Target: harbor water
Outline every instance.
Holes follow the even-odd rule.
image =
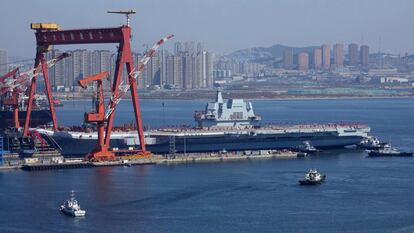
[[[344,149],[323,152],[308,158],[166,165],[154,165],[130,167],[106,167],[89,169],[55,170],[34,172],[14,171],[0,172],[0,232],[209,232],[414,232],[414,158],[367,158],[365,152],[354,149]],[[394,99],[253,101],[255,112],[263,117],[263,123],[305,123],[352,122],[365,123],[371,126],[373,134],[404,151],[414,151],[414,98]],[[192,112],[205,107],[205,101],[164,100],[143,100],[141,106],[145,128],[178,125],[193,125]],[[64,101],[65,107],[57,109],[59,121],[64,125],[80,124],[84,112],[92,109],[89,101]],[[88,210],[85,218],[71,218],[59,213],[59,205],[68,198],[70,190],[76,190],[76,196],[83,209]],[[326,183],[319,186],[305,187],[299,186],[298,182],[310,168],[316,168],[327,175]],[[133,122],[131,102],[123,101],[116,113],[117,124]]]

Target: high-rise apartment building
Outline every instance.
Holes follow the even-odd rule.
[[[0,75],[3,75],[7,73],[8,71],[8,58],[7,51],[5,50],[0,50]]]
[[[360,55],[361,67],[364,69],[368,69],[369,67],[369,46],[365,45],[361,45],[360,48]]]
[[[299,53],[298,58],[298,69],[304,71],[308,70],[309,66],[309,57],[308,53],[304,52],[300,52],[302,53]]]
[[[160,60],[159,56],[153,56],[148,62],[144,69],[142,77],[142,81],[143,87],[149,87],[155,85],[160,85],[160,80],[161,76],[160,71]]]
[[[92,55],[91,62],[91,72],[92,74],[96,74],[102,72],[109,71],[107,72],[113,73],[111,67],[111,58],[112,54],[110,51],[106,50],[96,50],[92,52],[91,57]]]
[[[182,56],[173,55],[168,57],[167,58],[167,77],[166,84],[171,85],[175,87],[179,87],[179,88],[183,87],[183,81],[182,62]]]
[[[322,67],[322,49],[320,48],[315,48],[313,52],[313,68],[316,70],[320,70]]]
[[[199,42],[198,44],[197,42],[197,51],[195,52],[199,53],[203,51],[204,51],[204,47],[203,43]]]
[[[330,46],[329,44],[326,44],[322,45],[322,64],[324,69],[329,69],[330,67]]]
[[[48,69],[48,73],[49,79],[50,82],[52,87],[65,86],[65,64],[67,59],[69,59],[70,58],[65,58],[60,61],[53,66]],[[57,49],[53,49],[47,53],[46,54],[46,60],[50,60],[55,58],[61,55],[63,52]]]
[[[188,54],[184,56],[183,57],[182,63],[183,65],[183,88],[188,89],[192,89],[193,87],[193,79],[195,68],[194,63],[195,61],[194,56]]]
[[[283,52],[283,68],[286,69],[292,69],[293,67],[293,52],[292,48],[286,48]]]
[[[353,66],[357,66],[358,64],[358,45],[354,43],[348,45],[348,51],[349,65]]]
[[[184,45],[184,52],[185,52],[189,54],[194,54],[195,52],[195,46],[193,41],[187,41],[189,42],[185,42]]]
[[[184,51],[184,50],[183,46],[181,42],[175,42],[174,47],[174,54],[177,55],[182,52]]]
[[[206,57],[206,64],[205,70],[206,68],[205,75],[205,80],[206,80],[204,88],[212,88],[213,86],[214,81],[213,78],[213,70],[214,54],[209,52],[205,51]]]
[[[161,51],[157,52],[157,56],[159,57],[160,65],[160,78],[159,83],[155,84],[158,85],[161,87],[162,87],[166,84],[167,76],[167,57],[169,56],[169,52],[166,50],[159,50]]]
[[[333,48],[334,62],[335,67],[343,67],[344,63],[344,45],[342,44],[335,44]]]
[[[83,50],[82,52],[82,56],[81,61],[82,59],[82,65],[81,70],[82,78],[85,78],[91,75],[92,75],[92,52],[88,50]]]
[[[65,59],[65,61],[64,65],[65,69],[64,82],[63,82],[65,87],[69,87],[70,89],[73,85],[77,85],[74,82],[73,78],[74,74],[73,65],[73,58],[72,56],[73,52],[71,51],[66,51],[70,56]]]

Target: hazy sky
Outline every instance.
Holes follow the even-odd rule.
[[[126,21],[122,16],[106,14],[106,10],[133,9],[139,11],[132,19],[133,35],[133,49],[141,51],[143,44],[151,44],[168,33],[174,33],[177,40],[183,41],[190,40],[204,42],[209,49],[217,53],[227,53],[243,48],[281,44],[293,46],[319,45],[323,43],[364,43],[371,46],[371,51],[378,51],[381,37],[381,51],[397,53],[414,53],[414,29],[412,25],[414,21],[414,1],[410,0],[136,0],[132,1],[122,0],[37,0],[1,0],[0,21],[1,28],[0,49],[7,49],[10,55],[17,55],[26,58],[33,57],[35,52],[35,40],[33,31],[29,29],[30,22],[56,22],[64,29],[111,26],[118,26]]]

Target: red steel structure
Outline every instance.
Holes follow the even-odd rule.
[[[88,77],[79,81],[78,80],[79,85],[83,88],[87,87],[88,83],[96,81],[98,85],[97,84],[96,108],[94,112],[85,113],[84,118],[86,122],[93,123],[97,123],[98,137],[98,145],[96,149],[89,154],[89,159],[98,161],[103,160],[112,160],[115,158],[115,154],[109,151],[109,144],[106,144],[104,139],[105,135],[105,121],[106,123],[105,114],[104,92],[103,89],[103,78],[107,77],[110,74],[106,71],[93,76]]]
[[[19,93],[17,86],[10,90],[8,87],[3,87],[0,89],[4,89],[5,90],[0,90],[0,95],[2,91],[5,91],[7,96],[7,92],[10,92],[9,96],[4,98],[3,101],[3,105],[7,105],[12,107],[13,111],[13,125],[15,128],[19,128],[20,126],[18,115],[19,115],[19,99],[18,101]],[[4,83],[7,79],[13,77],[14,80],[18,79],[17,78],[17,74],[20,68],[16,68],[0,78],[0,83]]]
[[[46,88],[46,92],[52,116],[54,130],[58,129],[57,123],[48,75],[48,70],[46,65],[45,54],[51,45],[87,44],[108,43],[118,43],[118,50],[114,77],[112,89],[112,94],[116,96],[118,93],[120,82],[122,78],[122,69],[125,64],[128,74],[128,81],[131,88],[131,94],[140,144],[140,152],[147,153],[146,149],[143,130],[136,79],[131,74],[134,68],[130,42],[131,34],[131,29],[127,24],[120,27],[108,28],[82,29],[64,30],[51,30],[37,29],[35,33],[37,45],[37,51],[35,61],[35,67],[41,63]],[[24,135],[27,136],[28,134],[30,115],[32,108],[32,103],[36,86],[36,78],[32,78],[29,95],[29,100],[25,125],[24,130]],[[108,118],[105,136],[105,144],[109,145],[110,138],[115,112],[112,112]],[[110,106],[115,105],[111,99]]]

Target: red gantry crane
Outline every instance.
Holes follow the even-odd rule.
[[[19,93],[18,94],[17,88],[10,89],[9,87],[5,85],[1,85],[0,91],[0,95],[1,95],[5,94],[6,96],[2,99],[4,107],[5,106],[10,106],[13,110],[13,125],[16,129],[20,127],[18,115],[19,109],[18,97]],[[16,80],[18,71],[19,71],[19,68],[16,68],[0,78],[0,82],[1,84],[5,84],[8,78],[13,78],[13,80]]]
[[[3,105],[7,105],[12,107],[13,111],[13,126],[16,128],[20,128],[20,124],[18,115],[19,109],[19,94],[24,92],[27,88],[29,82],[30,83],[32,79],[39,75],[41,71],[41,66],[36,67],[22,73],[19,72],[19,66],[0,78],[0,95],[4,95],[7,97],[3,99]],[[55,66],[54,65],[58,62],[63,59],[69,56],[66,52],[57,57],[45,63],[48,68]]]
[[[45,54],[50,48],[51,45],[83,44],[112,43],[118,43],[118,48],[112,90],[112,97],[109,104],[111,111],[105,118],[107,119],[107,124],[105,136],[105,144],[109,146],[111,132],[115,114],[116,99],[119,95],[119,93],[122,76],[123,67],[126,66],[129,84],[126,90],[130,89],[134,112],[140,144],[139,153],[147,154],[145,142],[139,103],[139,99],[137,87],[137,80],[133,72],[135,71],[132,57],[130,41],[131,35],[130,20],[130,15],[137,13],[132,10],[129,11],[112,11],[107,13],[125,14],[127,18],[127,24],[120,27],[108,28],[60,30],[57,24],[51,24],[35,23],[31,24],[31,28],[35,30],[37,49],[35,61],[35,67],[41,64],[49,104],[53,122],[53,128],[56,132],[58,128],[48,75],[48,70],[46,65]],[[36,78],[32,78],[29,94],[29,102],[24,130],[24,136],[28,135],[30,115],[32,108],[32,103],[36,86]]]
[[[88,77],[79,81],[78,80],[79,85],[83,88],[87,87],[88,83],[96,81],[98,85],[97,84],[96,108],[94,112],[85,113],[84,118],[85,122],[92,123],[97,123],[98,139],[98,145],[96,149],[92,151],[88,157],[93,160],[114,160],[115,156],[109,149],[109,144],[105,144],[105,125],[106,121],[105,116],[105,106],[104,99],[103,82],[103,78],[107,77],[110,74],[106,71],[93,76]]]
[[[45,54],[50,48],[53,45],[86,44],[111,43],[118,43],[118,50],[116,62],[115,75],[112,90],[117,91],[122,75],[122,67],[126,65],[128,73],[133,70],[133,61],[131,53],[130,39],[131,35],[131,29],[128,24],[120,27],[108,28],[77,29],[67,30],[61,30],[57,24],[49,23],[50,24],[40,23],[32,23],[31,28],[35,30],[37,49],[35,61],[35,67],[41,63],[46,89],[47,95],[53,122],[53,129],[57,132],[58,127],[51,91],[48,75],[48,70],[46,65]],[[29,128],[30,115],[32,108],[32,103],[36,87],[36,77],[31,82],[29,94],[29,102],[24,130],[24,135],[27,136]],[[131,83],[132,88],[131,92],[137,125],[141,125],[141,121],[139,111],[138,95],[136,85]],[[135,13],[134,10],[122,13],[128,16]],[[109,119],[108,124],[112,125],[114,115],[113,113]],[[139,132],[139,136],[143,136],[143,132]]]
[[[89,159],[97,161],[104,160],[113,160],[115,157],[115,153],[110,151],[110,140],[106,140],[105,137],[109,139],[112,129],[108,123],[106,130],[107,135],[105,132],[105,127],[109,117],[115,110],[117,105],[126,92],[130,89],[130,85],[125,85],[121,82],[119,89],[118,95],[111,95],[110,103],[105,114],[103,86],[103,78],[107,77],[110,74],[106,71],[86,78],[79,81],[79,85],[83,88],[86,88],[88,83],[95,81],[98,83],[97,90],[97,97],[96,108],[94,112],[85,113],[85,122],[97,124],[98,138],[98,147],[88,155]],[[174,36],[170,35],[155,43],[151,49],[146,52],[144,56],[139,62],[137,70],[133,70],[130,75],[134,80],[130,81],[130,83],[136,80],[141,74],[151,57],[155,55],[156,50],[166,41]],[[141,148],[144,148],[142,151],[128,151],[117,151],[116,153],[120,153],[140,155],[149,155],[145,151],[145,141],[144,137],[139,137]]]

